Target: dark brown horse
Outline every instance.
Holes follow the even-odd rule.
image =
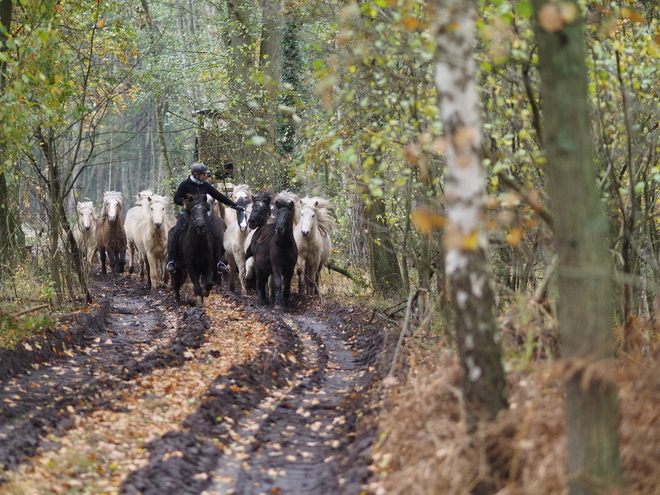
[[[187,277],[190,276],[196,298],[196,306],[202,306],[204,297],[208,296],[213,286],[213,274],[215,270],[215,264],[213,247],[214,239],[212,234],[209,230],[207,223],[213,221],[209,213],[211,208],[204,194],[193,196],[189,195],[185,198],[183,212],[186,224],[177,239],[175,256],[176,270],[172,276],[172,285],[177,303],[181,304],[180,295],[180,288],[185,282]],[[169,231],[171,236],[173,231]]]
[[[105,191],[103,201],[103,207],[101,216],[96,222],[96,230],[95,235],[101,262],[101,273],[106,275],[106,255],[107,255],[111,270],[114,275],[123,273],[125,266],[125,258],[127,246],[127,242],[122,215],[122,193],[115,191]]]
[[[266,287],[269,276],[273,275],[274,285],[275,307],[282,307],[287,308],[290,295],[291,282],[297,260],[298,252],[294,237],[293,226],[296,205],[294,201],[277,199],[275,204],[276,208],[276,217],[274,223],[269,223],[256,230],[246,254],[246,259],[254,255],[254,267],[256,278],[257,292],[260,304],[267,304]]]

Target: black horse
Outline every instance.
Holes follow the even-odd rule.
[[[293,201],[286,201],[276,200],[276,215],[275,222],[268,223],[256,230],[246,254],[246,259],[254,255],[254,265],[258,298],[260,304],[267,304],[266,285],[270,275],[274,278],[275,307],[288,307],[292,279],[297,261],[298,252],[293,233],[293,224],[295,212],[295,205]]]
[[[261,193],[253,196],[252,203],[252,210],[248,220],[248,225],[250,229],[254,230],[266,224],[271,217],[271,209],[272,195],[268,193]]]
[[[214,284],[212,278],[215,271],[215,264],[213,247],[214,239],[207,226],[207,222],[211,221],[209,216],[210,206],[206,199],[205,195],[198,195],[194,196],[188,195],[184,201],[184,215],[186,224],[177,241],[175,257],[176,269],[172,277],[172,285],[175,295],[176,302],[180,304],[180,289],[189,275],[194,288],[197,306],[202,306],[204,297],[208,296]]]
[[[220,257],[219,259],[214,259],[214,266],[215,268],[220,260],[226,267],[227,261],[225,256],[224,239],[224,235],[227,229],[227,225],[223,217],[222,217],[214,211],[213,203],[209,202],[210,209],[209,214],[209,221],[213,222],[215,226],[215,231],[217,235],[216,240],[218,244],[218,249]],[[221,273],[219,273],[214,269],[212,279],[217,285],[221,285],[222,281]]]

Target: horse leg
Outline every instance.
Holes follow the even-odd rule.
[[[208,297],[210,294],[210,292],[215,284],[213,278],[214,273],[218,277],[217,282],[219,286],[222,280],[220,275],[214,267],[213,270],[208,270],[203,273],[204,279],[204,291],[203,293],[204,297]]]
[[[282,292],[283,300],[285,309],[289,307],[289,303],[291,291],[291,285],[293,277],[293,269],[291,272],[283,275],[283,282],[282,280],[283,285]]]
[[[196,301],[195,306],[200,307],[203,305],[203,300],[204,296],[202,292],[202,287],[200,282],[200,278],[201,274],[197,274],[193,275],[191,272],[190,277],[193,287]]]
[[[317,295],[316,278],[316,271],[315,267],[310,264],[307,264],[305,272],[305,277],[307,289],[307,293],[310,295]]]
[[[150,258],[149,260],[149,255],[144,255],[143,258],[144,271],[146,276],[147,282],[147,290],[151,290],[154,285],[152,285],[152,277],[151,272],[152,274],[151,266],[152,266]],[[157,283],[155,285],[157,288]]]
[[[106,253],[105,248],[99,248],[99,253],[101,264],[101,272],[103,275],[107,274],[106,265]]]
[[[158,271],[159,260],[153,252],[149,252],[147,259],[148,263],[146,269],[147,267],[147,273],[149,277],[149,289],[157,289],[159,284]]]
[[[117,257],[116,253],[114,249],[110,249],[107,254],[108,254],[108,258],[111,271],[112,275],[117,275]]]
[[[299,258],[298,261],[297,266],[298,288],[298,292],[300,296],[305,296],[306,292],[305,269],[305,263],[303,259]]]
[[[133,274],[135,270],[135,245],[131,242],[129,240],[128,245],[128,252],[130,256],[130,262],[128,272],[129,274]]]
[[[266,286],[268,279],[268,275],[260,270],[256,269],[256,287],[258,298],[259,304],[264,305],[268,305],[268,299],[266,296]]]
[[[277,308],[283,306],[282,287],[282,272],[281,267],[274,267],[272,278],[273,278],[274,289],[275,307]]]
[[[180,293],[180,288],[182,284],[181,277],[180,275],[176,274],[175,273],[172,277],[172,287],[174,292],[175,298],[176,303],[180,305],[181,304]]]

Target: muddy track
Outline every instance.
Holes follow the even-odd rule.
[[[120,288],[108,292],[91,314],[76,318],[67,318],[70,329],[50,332],[46,337],[26,342],[15,353],[6,353],[6,370],[0,391],[0,464],[6,469],[14,469],[29,456],[33,455],[41,444],[40,438],[48,431],[64,431],[72,425],[71,417],[74,413],[114,407],[104,391],[115,390],[120,394],[124,381],[158,366],[177,365],[182,341],[189,345],[195,341],[195,335],[203,335],[203,325],[179,326],[179,336],[173,320],[157,309],[162,302],[152,296],[136,293],[128,298]]]
[[[208,494],[223,494],[234,493],[246,495],[264,493],[310,494],[329,493],[359,493],[359,479],[349,482],[340,476],[339,455],[344,447],[352,441],[355,431],[349,415],[351,399],[361,390],[360,379],[365,372],[352,349],[345,343],[341,335],[325,322],[311,316],[293,316],[284,320],[300,334],[304,343],[304,371],[297,376],[297,384],[290,389],[268,397],[240,423],[235,431],[238,441],[234,442],[214,470],[214,481],[208,489]],[[368,477],[365,470],[363,481]]]
[[[238,364],[226,374],[216,377],[201,407],[185,421],[186,431],[166,435],[147,446],[151,454],[148,466],[129,475],[120,493],[152,495],[167,493],[186,495],[203,493],[208,495],[276,493],[299,494],[357,494],[369,475],[367,454],[373,438],[372,431],[358,429],[359,418],[368,410],[368,390],[378,378],[377,363],[383,343],[381,330],[364,326],[360,318],[350,318],[348,323],[341,313],[351,313],[339,306],[325,308],[315,313],[298,306],[298,314],[284,315],[250,305],[252,311],[260,312],[262,319],[269,322],[275,336],[273,347],[250,362]]]
[[[360,417],[369,411],[369,388],[378,378],[378,360],[383,346],[382,331],[366,324],[356,312],[339,305],[317,305],[315,309],[298,300],[291,314],[283,314],[252,305],[251,299],[224,294],[260,317],[270,330],[272,343],[253,360],[236,364],[227,372],[215,377],[196,411],[189,415],[178,432],[170,432],[146,445],[150,458],[147,466],[135,470],[122,482],[121,494],[255,494],[259,493],[328,494],[358,493],[368,474],[367,452],[372,440],[370,429],[359,428]],[[5,360],[0,393],[0,463],[7,469],[14,469],[40,449],[48,449],[43,440],[46,432],[65,432],[72,425],[74,414],[121,407],[121,394],[130,390],[129,381],[158,368],[182,365],[187,349],[201,347],[211,326],[202,309],[174,306],[168,292],[146,293],[133,282],[115,286],[104,282],[102,302],[91,315],[70,321],[70,329],[41,342],[33,341]]]

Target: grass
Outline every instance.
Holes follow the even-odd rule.
[[[0,348],[12,348],[22,340],[40,335],[53,326],[55,321],[49,303],[54,295],[52,285],[48,279],[35,267],[27,263],[18,266],[0,281]]]

